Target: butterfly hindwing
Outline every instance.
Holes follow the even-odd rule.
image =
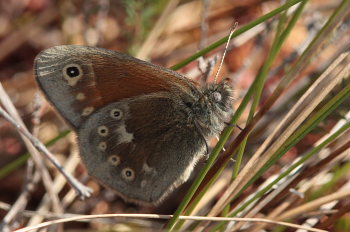
[[[148,202],[157,203],[176,187],[186,181],[189,176],[196,161],[203,155],[205,148],[205,143],[199,132],[188,120],[186,107],[177,96],[164,91],[122,100],[110,104],[91,114],[78,131],[81,155],[90,174],[100,180],[103,184],[116,190],[125,199],[143,203]]]

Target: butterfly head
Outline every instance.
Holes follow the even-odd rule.
[[[192,103],[191,108],[191,112],[195,121],[202,129],[204,134],[210,136],[216,135],[220,133],[224,127],[224,123],[232,112],[232,89],[228,83],[224,81],[218,84],[210,84],[204,87],[196,100]]]

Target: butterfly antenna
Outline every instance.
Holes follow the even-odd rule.
[[[218,69],[215,76],[214,83],[217,83],[218,76],[223,64],[224,58],[225,58],[229,43],[233,34],[237,27],[238,23],[236,21],[235,23],[231,29],[228,37],[226,45],[221,61]]]

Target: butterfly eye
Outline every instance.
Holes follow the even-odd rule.
[[[122,175],[125,180],[130,181],[134,180],[135,176],[134,171],[130,168],[124,168],[122,171]]]
[[[220,102],[222,100],[222,96],[221,93],[217,92],[214,92],[213,95],[214,99],[216,102]]]
[[[73,86],[75,86],[77,82],[82,76],[83,75],[82,68],[77,64],[67,64],[63,69],[63,74],[64,78],[68,81],[68,85]]]
[[[112,109],[110,113],[111,117],[115,119],[119,119],[118,120],[122,118],[123,114],[123,112],[119,109]]]
[[[190,108],[194,105],[190,102],[185,102],[185,105]]]
[[[107,136],[108,134],[108,128],[105,126],[99,126],[97,129],[99,135],[102,136]]]
[[[117,155],[111,155],[108,159],[108,161],[111,165],[116,166],[118,166],[120,163],[120,157]]]

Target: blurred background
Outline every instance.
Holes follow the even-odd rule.
[[[46,48],[62,44],[77,44],[95,46],[116,50],[167,67],[172,66],[227,35],[235,22],[241,27],[281,6],[286,1],[262,0],[237,1],[233,0],[154,0],[150,1],[124,0],[93,0],[89,1],[45,0],[9,0],[0,2],[0,81],[29,130],[46,144],[69,129],[67,125],[47,104],[39,92],[33,77],[33,60],[38,53]],[[88,176],[84,167],[78,158],[74,133],[69,133],[49,148],[63,164],[73,164],[69,168],[76,177],[94,190],[93,196],[83,201],[76,198],[70,186],[63,183],[59,188],[59,196],[66,213],[79,214],[120,213],[150,213],[173,214],[191,184],[191,180],[182,186],[168,199],[158,207],[142,207],[124,202],[110,190],[104,188]],[[242,98],[255,78],[265,60],[275,36],[276,18],[272,18],[240,35],[231,42],[219,78],[230,78],[235,91],[235,108],[237,108]],[[283,76],[286,67],[294,62],[296,58],[307,45],[342,1],[338,0],[311,0],[284,44],[279,55],[275,60],[261,97],[261,103],[270,95]],[[4,217],[11,206],[19,197],[27,180],[29,154],[16,129],[0,116],[0,218]],[[324,69],[328,63],[349,45],[349,14],[341,23],[337,30],[327,38],[328,45],[321,53],[317,54],[317,64],[313,63],[303,70],[283,98],[289,100],[311,82],[318,71]],[[32,216],[29,212],[51,212],[50,201],[44,201],[45,188],[39,180],[23,205],[23,209],[16,216],[14,227],[38,223],[44,219],[40,215]],[[277,172],[309,148],[329,130],[339,119],[339,111],[333,118],[326,122],[281,158],[278,164],[265,174],[260,182]],[[131,220],[126,223],[118,223],[106,221],[94,221],[90,223],[69,223],[65,225],[65,230],[93,228],[98,230],[133,231],[140,229],[161,227],[159,221],[149,221]],[[281,100],[273,111],[273,117],[267,116],[255,129],[250,138],[247,154],[251,155],[290,108],[287,101]],[[199,81],[201,77],[197,60],[178,70],[190,78]],[[208,61],[218,55],[220,60],[224,49],[224,45],[204,54]],[[220,197],[227,182],[223,181],[214,196],[210,196],[213,202]],[[59,175],[57,171],[51,164],[46,163],[53,180]],[[245,112],[238,123],[243,128],[249,112]],[[197,165],[195,173],[206,163],[204,161]],[[24,209],[29,211],[22,215]],[[235,136],[240,132],[235,130]],[[347,224],[350,219],[348,213]]]

